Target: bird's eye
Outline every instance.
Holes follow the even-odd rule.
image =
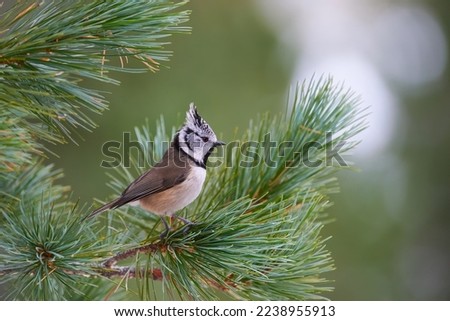
[[[200,138],[204,141],[202,142],[207,142],[208,141],[208,137],[202,137]]]

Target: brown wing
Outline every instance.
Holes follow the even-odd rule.
[[[161,192],[183,182],[186,178],[189,171],[187,167],[187,163],[184,157],[181,159],[177,152],[173,148],[169,148],[168,150],[159,163],[152,168],[141,175],[127,187],[111,208],[116,208],[130,202],[135,201],[155,193]]]
[[[129,185],[116,202],[113,208],[116,208],[130,202],[135,201],[155,193],[161,192],[174,186],[184,181],[187,176],[187,170],[179,168],[155,167],[140,176],[134,182]]]
[[[152,168],[141,175],[127,187],[121,195],[121,196],[97,209],[86,217],[91,217],[109,209],[113,209],[121,206],[133,201],[135,201],[155,193],[161,192],[183,182],[186,178],[189,172],[188,165],[189,161],[185,155],[177,151],[171,146],[166,152],[160,162],[159,162]]]

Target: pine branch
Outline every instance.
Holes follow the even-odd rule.
[[[125,260],[136,255],[140,253],[154,253],[158,251],[163,251],[164,246],[162,244],[156,243],[152,243],[146,245],[135,248],[121,252],[115,255],[104,262],[103,262],[102,266],[107,267],[105,268],[110,268],[116,265],[117,262]]]
[[[152,280],[157,281],[161,281],[163,278],[161,270],[157,268],[153,270],[139,269],[137,271],[135,267],[127,266],[121,267],[113,266],[115,267],[92,266],[90,272],[85,271],[81,270],[74,270],[72,269],[62,270],[63,273],[68,276],[80,276],[84,278],[95,278],[99,277],[112,278],[122,277],[133,278],[137,278],[146,276],[150,276]],[[0,270],[0,276],[19,275],[23,274],[23,270],[19,268],[14,269],[6,269]],[[34,272],[29,270],[29,276],[33,277]]]
[[[57,300],[80,292],[79,282],[63,271],[69,270],[86,272],[87,270],[84,263],[96,260],[96,256],[100,255],[102,248],[101,241],[95,238],[95,234],[85,226],[79,224],[79,217],[73,208],[60,208],[56,210],[50,207],[45,207],[40,204],[21,202],[19,211],[12,215],[3,214],[4,222],[0,228],[0,235],[8,236],[1,239],[0,264],[0,270],[7,274],[2,278],[2,282],[10,281],[12,286],[8,298],[40,299],[46,300],[50,299]],[[41,199],[47,199],[44,194]]]
[[[67,138],[73,140],[73,132],[78,128],[90,130],[96,125],[85,112],[100,113],[107,108],[107,102],[100,92],[82,87],[80,81],[88,79],[115,84],[119,83],[108,76],[109,71],[141,72],[146,70],[157,71],[161,61],[167,61],[172,52],[163,49],[169,42],[162,40],[171,34],[179,32],[187,32],[190,28],[179,26],[188,20],[188,11],[175,11],[186,2],[172,4],[164,1],[123,1],[88,1],[20,2],[8,11],[0,15],[0,78],[2,82],[0,89],[0,108],[7,108],[20,120],[20,124],[36,137],[52,142],[63,142]],[[144,68],[140,69],[127,67],[129,58],[141,62]]]

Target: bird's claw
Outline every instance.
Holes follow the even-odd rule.
[[[189,220],[179,216],[173,215],[173,217],[183,222],[186,225],[181,229],[181,233],[182,231],[183,235],[186,235],[189,231],[194,225],[197,225],[197,223],[190,221]],[[160,239],[162,240],[166,238],[170,231],[170,229],[169,225],[166,220],[162,217],[161,218],[161,219],[164,225],[165,229],[160,235]]]
[[[197,225],[197,223],[191,222],[187,223],[186,223],[182,230],[181,230],[184,236],[185,235],[186,235],[193,226]]]

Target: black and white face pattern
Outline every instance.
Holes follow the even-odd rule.
[[[186,121],[184,125],[180,130],[178,134],[178,139],[179,147],[197,163],[202,166],[206,166],[207,159],[215,147],[224,143],[218,141],[216,135],[210,127],[198,113],[195,106],[192,102],[186,117]]]

